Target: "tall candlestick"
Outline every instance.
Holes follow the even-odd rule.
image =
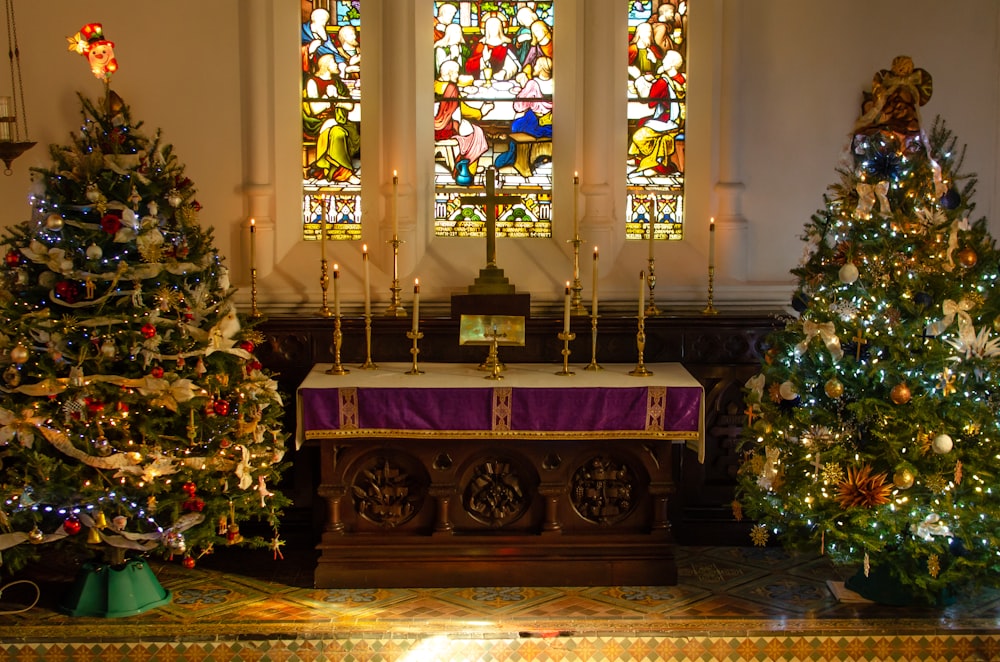
[[[339,284],[339,265],[335,263],[333,266],[333,285],[334,311],[335,317],[339,320],[341,315],[338,282]]]
[[[643,320],[644,317],[644,296],[646,285],[645,273],[640,270],[639,283],[638,306],[638,317]]]
[[[327,213],[328,211],[326,198],[323,197],[320,208],[322,217],[321,218],[321,235],[320,239],[321,247],[321,260],[325,261],[327,258],[326,251],[327,229]]]
[[[595,246],[593,256],[592,287],[592,306],[591,315],[596,318],[598,314],[598,263],[599,255],[597,246]]]
[[[398,180],[397,171],[394,169],[393,174],[393,238],[398,237]]]
[[[370,288],[370,267],[368,250],[366,244],[363,244],[364,283],[364,313],[365,317],[370,317],[371,313]]]
[[[715,265],[715,221],[713,216],[710,220],[709,249],[708,256],[708,266],[713,269]]]
[[[570,283],[568,280],[565,286],[564,309],[564,322],[563,333],[568,334],[570,330],[571,297],[570,296]]]
[[[255,219],[251,217],[250,222],[250,266],[251,270],[255,269],[256,237]]]
[[[648,250],[649,254],[648,256],[650,260],[654,260],[654,253],[655,227],[654,219],[651,217],[648,224],[649,240]]]
[[[579,220],[578,217],[578,206],[579,184],[579,177],[577,172],[574,172],[574,196],[573,219],[574,226],[573,227],[573,239],[575,239],[579,236],[578,227]]]
[[[414,278],[413,299],[412,330],[415,335],[418,331],[419,325],[419,291],[420,293],[419,278]]]

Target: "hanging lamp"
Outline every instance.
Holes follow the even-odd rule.
[[[11,162],[37,143],[28,140],[27,118],[25,110],[22,79],[21,75],[19,46],[17,39],[13,0],[4,0],[7,31],[11,90],[10,96],[0,96],[0,159],[5,165],[4,175],[12,175]]]

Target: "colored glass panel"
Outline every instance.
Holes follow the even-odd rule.
[[[656,239],[677,240],[683,238],[685,162],[686,87],[687,2],[680,0],[635,0],[628,3],[628,151],[626,159],[627,206],[626,235],[630,240],[648,238],[651,221]]]
[[[434,3],[434,128],[435,194],[434,219],[436,236],[483,237],[486,233],[486,210],[461,199],[485,191],[485,177],[494,176],[497,193],[522,198],[520,202],[497,206],[497,237],[551,237],[553,58],[553,2],[466,0]]]
[[[302,101],[303,237],[307,240],[319,240],[322,230],[322,217],[326,214],[328,239],[360,239],[361,233],[361,72],[361,0],[314,0],[303,3],[302,30]]]

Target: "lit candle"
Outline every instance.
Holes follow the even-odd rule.
[[[370,290],[370,269],[369,256],[366,244],[363,244],[364,283],[364,315],[369,318],[371,313]]]
[[[710,220],[709,249],[708,256],[709,268],[714,268],[715,262],[715,222],[713,216]]]
[[[12,109],[12,97],[6,96],[0,97],[0,141],[8,142],[12,141],[12,132],[11,128],[14,120],[14,113]]]
[[[321,235],[320,239],[321,247],[321,260],[325,262],[327,258],[326,251],[327,229],[327,214],[328,210],[327,205],[327,201],[324,197],[321,204]]]
[[[570,330],[571,301],[570,298],[570,282],[568,280],[565,286],[564,309],[564,326],[563,330],[564,334],[568,334]]]
[[[419,283],[419,278],[414,278],[413,299],[412,331],[414,334],[418,333],[419,321],[419,294],[420,290]]]
[[[335,263],[333,266],[333,287],[334,309],[335,318],[339,319],[341,314],[340,308],[339,289],[338,285],[339,281],[339,265]]]
[[[640,270],[639,284],[638,307],[638,316],[640,320],[644,318],[644,297],[646,282],[645,273]]]
[[[252,271],[255,269],[255,256],[256,250],[255,246],[256,240],[256,236],[255,219],[251,217],[250,222],[250,267]]]
[[[573,220],[574,225],[573,238],[575,240],[579,237],[578,226],[578,206],[579,177],[577,172],[574,172],[574,197]]]
[[[595,245],[593,255],[592,288],[592,316],[597,318],[598,312],[598,262],[599,256],[597,247]]]
[[[649,238],[649,254],[648,256],[650,260],[654,260],[654,253],[655,225],[654,220],[651,216],[648,226]]]
[[[398,238],[398,179],[397,172],[395,169],[393,172],[393,239]]]

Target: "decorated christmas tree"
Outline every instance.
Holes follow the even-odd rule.
[[[1000,291],[996,287],[999,257],[983,219],[971,220],[975,179],[961,173],[962,152],[940,119],[925,127],[918,111],[932,93],[931,75],[899,56],[890,69],[877,72],[851,136],[851,148],[822,209],[805,226],[806,253],[793,273],[799,281],[792,305],[798,314],[771,338],[761,373],[747,383],[748,418],[735,512],[757,520],[751,536],[758,545],[771,541],[819,553],[861,569],[847,587],[887,602],[913,600],[932,602],[967,584],[998,583],[1000,567],[1000,484],[997,454],[1000,449]]]
[[[121,98],[106,85],[114,60],[99,25],[76,36],[78,45],[104,44],[95,75],[105,80],[104,97],[95,103],[81,96],[82,123],[67,145],[51,145],[52,167],[36,169],[31,218],[4,230],[3,286],[0,295],[0,551],[6,570],[16,570],[38,551],[59,546],[119,564],[132,555],[159,554],[181,560],[189,567],[217,544],[242,544],[279,550],[278,517],[287,500],[273,488],[280,477],[286,435],[282,431],[283,404],[275,383],[255,358],[254,349],[264,338],[236,310],[226,267],[213,245],[212,230],[201,228],[195,187],[159,132],[148,138]],[[267,525],[262,536],[242,536],[239,524],[254,520]]]

